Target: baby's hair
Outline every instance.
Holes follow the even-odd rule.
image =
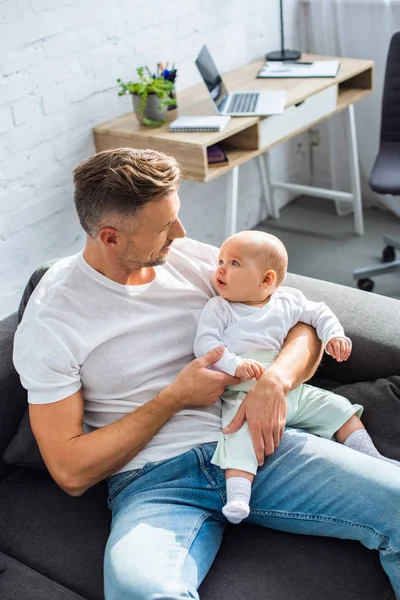
[[[277,275],[277,285],[281,284],[285,278],[288,264],[288,257],[286,249],[282,242],[274,235],[263,232],[265,236],[267,236],[265,249],[266,251],[266,256],[265,258],[267,266],[275,271]]]

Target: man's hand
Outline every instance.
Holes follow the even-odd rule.
[[[179,374],[172,384],[166,388],[176,399],[181,409],[196,406],[209,406],[213,404],[218,400],[225,390],[226,386],[236,384],[240,382],[239,378],[231,376],[225,373],[211,370],[208,367],[219,360],[223,354],[225,346],[221,345],[208,352],[204,356],[197,358],[187,365]]]
[[[263,465],[265,456],[271,455],[279,444],[284,432],[287,408],[286,401],[286,395],[289,391],[275,375],[266,371],[251,391],[247,395],[234,418],[228,426],[223,429],[223,433],[230,434],[238,430],[246,420],[248,424],[259,466]]]
[[[245,359],[240,363],[235,372],[235,376],[247,381],[254,378],[258,381],[263,373],[263,369],[262,365],[258,362],[254,360],[250,359]]]
[[[328,343],[326,347],[327,352],[335,359],[339,362],[346,361],[349,357],[351,353],[352,347],[351,342],[347,339],[339,337],[331,339]]]

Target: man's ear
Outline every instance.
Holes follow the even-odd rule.
[[[115,247],[119,242],[119,233],[117,229],[110,227],[105,227],[100,230],[100,231],[98,235],[105,246],[111,247]]]
[[[261,284],[262,287],[268,287],[272,285],[276,282],[277,276],[275,271],[271,269],[271,270],[266,271],[263,276]]]

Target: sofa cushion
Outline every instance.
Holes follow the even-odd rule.
[[[12,558],[0,552],[0,567],[0,599],[9,600],[85,600],[83,597],[53,581],[47,578]]]
[[[12,343],[16,327],[22,318],[27,304],[32,293],[41,279],[51,266],[56,263],[59,259],[55,259],[45,263],[35,270],[31,276],[24,290],[19,306],[17,315],[12,315],[10,343],[4,347],[12,367],[13,374],[17,379],[15,386],[18,390],[19,394],[24,400],[23,404],[19,401],[16,405],[19,410],[19,417],[18,421],[19,425],[17,432],[13,429],[15,435],[3,456],[3,462],[9,465],[25,466],[33,468],[37,468],[46,469],[37,444],[32,432],[29,420],[26,398],[26,392],[22,387],[19,381],[19,378],[12,364]],[[3,350],[3,331],[0,329]],[[2,451],[7,447],[0,444],[0,450]],[[7,323],[7,320],[0,322],[0,326]],[[0,398],[0,411],[3,403]],[[0,431],[0,441],[1,439],[1,429]],[[11,436],[7,442],[11,440]]]
[[[53,266],[59,259],[53,259],[43,264],[36,269],[31,276],[24,290],[18,309],[18,323],[21,321],[26,307],[32,293],[38,284],[41,279],[51,266]]]
[[[54,482],[46,471],[19,468],[0,484],[0,551],[12,557],[60,584],[71,589],[89,600],[103,600],[103,577],[102,570],[104,550],[110,527],[111,515],[106,502],[106,482],[98,484],[79,497],[71,497],[61,490]]]
[[[352,339],[353,347],[350,358],[345,362],[339,363],[325,353],[319,372],[323,378],[344,383],[354,383],[360,381],[373,381],[378,378],[387,377],[399,373],[400,355],[400,345],[399,328],[396,324],[400,323],[400,302],[396,299],[366,292],[346,286],[316,279],[288,273],[285,285],[291,286],[303,292],[309,300],[326,303],[339,318],[347,335]]]
[[[346,397],[353,403],[358,403],[364,406],[364,412],[362,416],[362,420],[367,430],[371,436],[377,448],[383,455],[400,461],[400,376],[396,375],[383,379],[379,379],[374,382],[363,382],[352,384],[348,384],[338,387],[334,391]]]
[[[20,383],[19,377],[14,368],[12,361],[12,353],[14,333],[17,325],[17,315],[14,314],[0,321],[0,457],[16,433],[23,414],[26,407],[26,393]],[[6,466],[0,458],[0,480],[11,471]]]
[[[28,410],[26,409],[17,431],[3,455],[3,459],[6,464],[33,468],[46,469],[38,445],[31,429]]]
[[[227,528],[221,548],[209,573],[200,588],[200,599],[205,600],[273,600],[313,600],[317,599],[330,600],[394,600],[393,592],[388,579],[380,565],[378,552],[368,550],[357,542],[353,541],[298,535],[266,529],[247,524]]]

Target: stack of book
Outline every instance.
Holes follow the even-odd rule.
[[[217,143],[207,147],[207,158],[209,167],[216,167],[225,166],[229,164],[229,160],[224,151]]]

